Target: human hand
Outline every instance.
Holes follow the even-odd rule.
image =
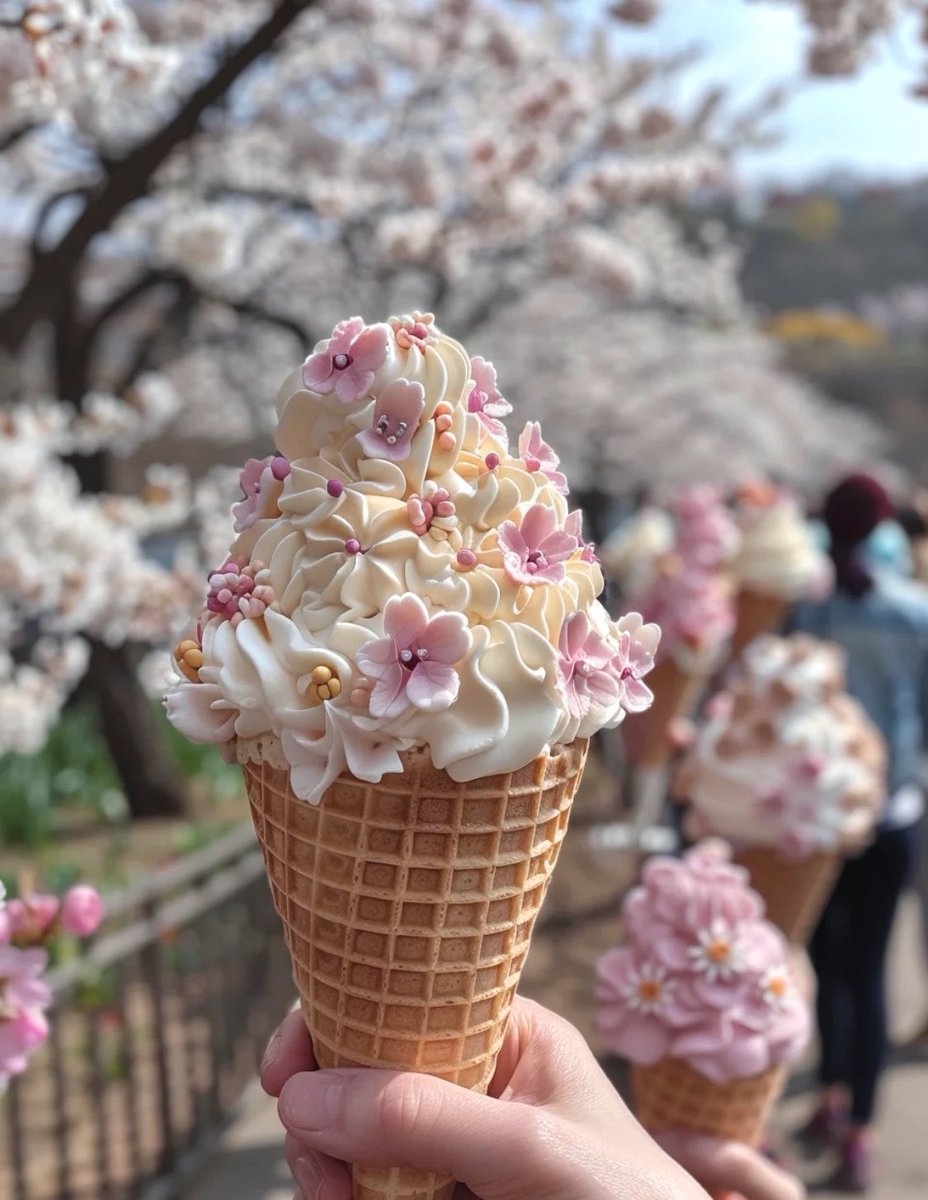
[[[457,1200],[593,1200],[706,1200],[704,1190],[639,1126],[607,1080],[580,1034],[568,1023],[535,1003],[518,998],[488,1097],[424,1075],[363,1069],[315,1070],[309,1038],[299,1012],[289,1015],[272,1041],[262,1069],[262,1084],[268,1093],[279,1098],[279,1111],[287,1132],[287,1158],[304,1200],[351,1200],[349,1161],[373,1166],[406,1165],[462,1180]],[[771,1193],[750,1194],[747,1200],[793,1200],[798,1193]],[[741,1187],[745,1179],[737,1161],[727,1188]]]
[[[807,1192],[799,1180],[775,1165],[754,1149],[742,1143],[685,1131],[673,1131],[656,1135],[658,1143],[714,1196],[734,1200],[804,1200]]]

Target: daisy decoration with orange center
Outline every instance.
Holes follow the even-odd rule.
[[[629,971],[624,996],[628,1007],[643,1014],[658,1013],[673,984],[667,980],[665,969],[655,964],[645,963]]]
[[[763,998],[766,1004],[776,1011],[781,1011],[791,1000],[793,993],[793,984],[785,965],[770,967],[760,980],[760,985]]]
[[[693,967],[704,974],[709,982],[726,981],[742,970],[744,966],[740,948],[734,932],[724,920],[718,918],[713,920],[708,928],[700,931],[697,936],[697,944],[688,947],[688,954]]]

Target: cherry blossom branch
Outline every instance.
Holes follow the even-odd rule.
[[[41,245],[42,234],[52,214],[61,202],[78,196],[87,199],[91,193],[91,188],[87,186],[74,186],[52,193],[44,199],[38,209],[35,219],[31,241],[31,258],[33,262],[42,254]]]
[[[190,95],[171,120],[110,168],[102,185],[90,201],[84,211],[52,251],[38,255],[30,276],[17,298],[0,317],[0,344],[12,351],[18,350],[36,321],[55,318],[65,300],[64,295],[88,246],[127,206],[144,195],[155,173],[176,147],[196,134],[202,115],[226,94],[243,72],[265,53],[305,10],[316,5],[319,0],[280,0],[267,21],[257,28],[247,40],[228,54],[213,75]]]

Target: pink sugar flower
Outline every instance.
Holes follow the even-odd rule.
[[[672,1030],[661,1018],[668,995],[665,969],[659,964],[647,962],[628,945],[605,952],[597,963],[597,995],[600,1005],[597,1017],[597,1025],[612,1047],[623,1053],[626,1044],[635,1045],[636,1061],[646,1064],[654,1063],[665,1057],[672,1038]]]
[[[5,911],[9,939],[18,946],[23,947],[35,944],[42,941],[58,915],[60,904],[59,899],[54,896],[34,893],[20,899],[12,899],[7,903]]]
[[[592,564],[599,564],[600,560],[596,551],[595,543],[586,543],[583,539],[583,512],[580,508],[569,512],[565,522],[564,530],[576,538],[580,549],[580,560]]]
[[[372,716],[389,719],[398,716],[411,706],[427,711],[440,711],[449,707],[457,697],[461,681],[453,666],[471,649],[472,636],[462,613],[441,612],[431,618],[424,603],[415,594],[407,593],[402,596],[390,598],[384,610],[384,637],[367,642],[357,654],[358,668],[375,683],[370,695],[369,708]]]
[[[475,385],[468,397],[468,411],[477,414],[490,433],[504,442],[508,441],[507,431],[501,420],[512,412],[512,406],[498,391],[496,370],[492,363],[478,355],[470,359],[470,373]]]
[[[524,514],[520,527],[511,521],[505,521],[499,526],[498,539],[506,572],[515,583],[536,586],[543,583],[560,582],[565,576],[564,562],[577,550],[577,538],[565,530],[556,528],[557,519],[553,509],[537,503]]]
[[[309,356],[303,365],[302,378],[306,387],[323,395],[335,393],[340,402],[347,405],[355,404],[368,394],[374,379],[374,374],[383,364],[386,358],[388,339],[387,328],[383,325],[365,326],[363,319],[358,316],[341,322],[335,326],[332,336],[325,348]]]
[[[268,456],[263,459],[248,458],[243,467],[240,476],[240,485],[245,499],[232,506],[235,532],[241,533],[263,517],[274,515],[282,481],[290,473],[290,463],[282,456]]]
[[[229,619],[234,626],[244,619],[254,619],[261,616],[276,598],[273,587],[267,581],[267,573],[262,563],[245,564],[243,559],[230,559],[209,577],[209,589],[206,600],[207,610],[223,619]]]
[[[566,477],[559,469],[559,458],[553,450],[542,438],[540,422],[528,422],[520,435],[518,445],[520,455],[528,471],[542,473],[560,493],[566,496],[569,491]]]
[[[357,439],[366,455],[372,458],[382,458],[395,462],[404,461],[410,455],[412,438],[418,429],[425,406],[425,389],[419,382],[399,379],[387,385],[377,397],[372,420],[372,427],[359,433]]]
[[[87,937],[94,933],[102,921],[105,910],[101,895],[91,886],[79,885],[68,890],[62,899],[60,917],[61,928],[66,932],[81,937]]]
[[[629,712],[643,712],[653,704],[653,693],[641,680],[654,666],[655,656],[660,637],[660,630],[656,625],[644,623],[640,615],[636,613],[629,613],[617,623],[618,647],[611,659],[610,668],[618,683],[622,706]]]
[[[611,666],[613,650],[591,625],[585,612],[579,611],[568,616],[563,625],[559,639],[559,657],[558,668],[560,684],[565,694],[569,711],[573,717],[584,717],[594,704],[607,705],[614,703],[619,693],[619,682]]]

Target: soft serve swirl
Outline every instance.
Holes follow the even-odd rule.
[[[879,733],[856,702],[845,691],[845,667],[842,653],[837,646],[796,634],[789,638],[764,637],[756,640],[744,652],[741,675],[708,703],[706,720],[680,770],[677,789],[689,805],[690,832],[698,836],[712,832],[743,846],[771,846],[790,856],[802,857],[815,852],[852,851],[868,841],[885,794],[885,748]]]
[[[277,397],[277,456],[242,470],[243,501],[236,505],[236,537],[222,566],[210,578],[210,592],[194,633],[175,650],[179,679],[166,700],[169,719],[191,739],[238,746],[239,756],[255,753],[251,739],[274,739],[285,756],[296,794],[316,804],[341,770],[372,783],[401,768],[401,751],[425,744],[435,764],[459,782],[520,769],[550,746],[610,728],[651,702],[643,677],[652,666],[660,634],[634,614],[614,623],[596,599],[604,584],[595,552],[583,542],[581,517],[568,511],[566,483],[538,425],[528,421],[514,449],[500,420],[511,408],[497,390],[495,370],[438,330],[430,315],[417,313],[368,326],[358,317],[341,323],[285,382]]]

